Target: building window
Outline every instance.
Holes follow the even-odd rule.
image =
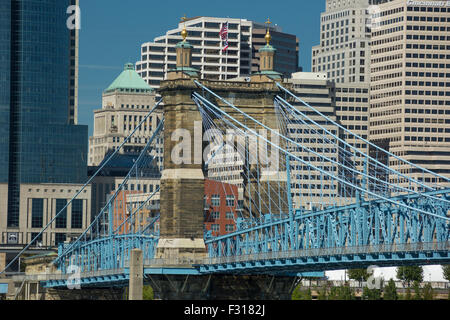
[[[220,195],[215,194],[217,195],[212,195],[211,200],[211,205],[215,207],[219,207],[220,205]]]
[[[220,227],[219,224],[212,224],[211,227],[211,231],[218,232],[220,231]]]
[[[43,238],[43,234],[41,234],[36,240],[33,244],[33,245],[38,246],[40,244],[42,244]],[[31,237],[30,241],[34,239],[39,233],[31,233]]]
[[[234,207],[235,203],[235,199],[233,195],[230,195],[226,196],[226,206],[233,207]]]
[[[67,208],[65,208],[64,211],[59,214],[55,221],[55,227],[58,228],[67,228]],[[67,200],[65,199],[56,199],[56,210],[55,214],[57,214],[66,206],[67,202]]]
[[[71,228],[76,229],[80,229],[82,228],[82,224],[83,204],[83,200],[79,199],[75,199],[72,203],[72,211],[71,224]]]
[[[43,199],[32,199],[32,215],[31,220],[32,224],[32,228],[42,228],[43,224]]]
[[[216,219],[220,219],[220,212],[215,211],[215,212],[212,213],[212,218],[218,220]]]
[[[226,219],[234,219],[234,213],[232,212],[226,212]]]
[[[234,230],[234,225],[228,224],[227,224],[225,228],[226,232],[233,232]]]
[[[56,233],[55,236],[55,246],[59,246],[58,245],[65,242],[66,240],[66,234],[62,233]]]

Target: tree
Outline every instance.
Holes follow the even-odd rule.
[[[327,287],[325,286],[321,287],[323,288],[318,289],[318,300],[327,300]]]
[[[360,286],[363,281],[367,281],[370,276],[370,275],[367,271],[367,269],[351,269],[347,271],[350,280],[351,279],[357,281],[359,281]]]
[[[354,300],[354,294],[352,289],[347,285],[345,285],[340,287],[340,296],[341,300]]]
[[[370,276],[370,275],[367,271],[367,269],[352,269],[348,270],[348,275],[350,279],[361,282],[366,281]]]
[[[362,299],[363,300],[381,300],[381,290],[379,289],[369,289],[367,286],[363,288]]]
[[[409,287],[408,287],[406,291],[406,295],[404,296],[403,297],[404,300],[411,300],[412,298],[411,291]]]
[[[345,286],[336,287],[332,287],[328,296],[328,300],[354,300],[354,296],[353,292],[348,285],[343,285]]]
[[[410,283],[414,281],[421,282],[423,281],[423,268],[420,266],[400,266],[402,267],[397,267],[397,278],[405,283],[406,282],[410,287]]]
[[[153,290],[151,286],[144,286],[143,289],[143,300],[152,300],[154,299],[154,295]]]
[[[395,283],[393,279],[391,278],[388,283],[384,290],[383,300],[397,300],[399,299]]]
[[[154,299],[154,295],[152,287],[148,286],[143,286],[143,300],[152,300]],[[130,288],[126,287],[123,292],[123,300],[128,300],[129,298],[129,289]]]
[[[301,285],[300,285],[296,287],[292,295],[292,300],[312,300],[312,296],[310,288],[305,289],[307,290],[301,288]]]
[[[427,283],[422,290],[422,296],[423,300],[433,300],[434,298],[434,291],[430,283]]]
[[[443,271],[443,275],[446,280],[449,281],[450,281],[450,264],[448,265],[443,265],[442,267]]]
[[[413,285],[414,293],[414,300],[422,300],[422,296],[419,283],[418,281],[414,281]]]

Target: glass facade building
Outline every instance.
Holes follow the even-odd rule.
[[[0,183],[8,183],[8,227],[19,227],[20,184],[59,183],[85,183],[87,176],[88,127],[75,125],[74,114],[76,81],[73,70],[76,66],[76,42],[75,31],[68,28],[67,23],[70,16],[67,12],[69,6],[75,4],[75,0],[0,0]]]

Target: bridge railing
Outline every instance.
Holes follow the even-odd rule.
[[[70,274],[62,274],[58,273],[56,274],[48,274],[30,275],[26,275],[25,278],[29,281],[61,281],[61,280],[65,281],[71,279],[76,281],[78,276],[76,273]],[[80,273],[79,276],[81,279],[86,278],[100,277],[109,276],[113,276],[123,274],[126,272],[124,268],[116,268],[114,269],[103,270],[84,272]]]
[[[361,254],[372,254],[395,253],[428,252],[426,251],[433,252],[441,251],[448,252],[450,249],[450,242],[433,242],[431,243],[419,243],[397,244],[384,244],[365,246],[339,247],[337,248],[325,248],[309,249],[269,252],[253,254],[233,256],[227,256],[203,259],[203,264],[207,264],[212,265],[217,264],[234,263],[254,261],[271,260],[288,259],[314,257],[327,256],[338,256]]]
[[[147,267],[160,267],[181,266],[189,266],[202,264],[204,261],[204,259],[196,259],[181,257],[175,257],[171,258],[163,258],[145,259],[144,262],[144,266]]]

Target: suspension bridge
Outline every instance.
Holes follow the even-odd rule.
[[[275,96],[273,106],[277,127],[272,128],[248,114],[198,81],[194,80],[197,89],[190,95],[200,116],[206,139],[212,146],[206,160],[202,164],[205,175],[214,166],[226,166],[235,163],[236,157],[243,163],[241,175],[244,182],[244,199],[243,212],[235,220],[236,229],[228,234],[215,237],[204,231],[205,254],[202,258],[185,256],[157,257],[157,249],[160,238],[160,216],[165,213],[158,214],[145,224],[137,224],[143,209],[162,191],[158,188],[136,207],[117,211],[116,204],[129,182],[139,183],[140,174],[155,159],[151,154],[158,138],[162,139],[166,119],[160,123],[122,184],[109,199],[106,205],[76,241],[60,245],[55,263],[60,271],[58,275],[49,275],[43,282],[45,287],[65,288],[74,271],[79,272],[82,286],[126,285],[128,279],[130,252],[134,247],[143,250],[144,274],[204,275],[215,274],[248,275],[259,274],[286,276],[307,272],[355,268],[372,265],[385,266],[449,263],[449,226],[450,190],[442,187],[448,179],[400,158],[374,145],[382,159],[395,158],[401,167],[434,178],[443,185],[424,183],[425,179],[416,179],[403,170],[397,170],[346,143],[346,135],[362,140],[299,98],[280,83],[275,83],[280,93]],[[300,202],[293,204],[291,186],[294,180],[292,170],[298,163],[309,176],[316,176],[323,187],[320,191],[321,206],[309,207],[313,196],[308,196],[313,190],[302,190]],[[320,150],[291,137],[291,129],[300,127],[309,129],[309,135],[321,140]],[[302,107],[295,107],[288,100],[302,102]],[[312,113],[321,117],[323,121],[313,120]],[[271,134],[272,139],[262,133],[262,129]],[[336,130],[329,130],[329,124],[335,126]],[[363,164],[360,171],[355,163]],[[119,148],[104,164],[114,157]],[[240,145],[229,141],[242,141]],[[133,132],[123,143],[132,138]]]
[[[44,287],[64,290],[75,281],[83,288],[127,286],[130,278],[130,256],[133,249],[141,249],[144,276],[157,291],[166,286],[181,293],[191,280],[198,293],[211,290],[210,282],[215,281],[217,291],[235,287],[251,278],[254,283],[265,280],[268,288],[275,288],[272,281],[281,281],[286,291],[293,289],[292,279],[311,272],[380,266],[443,264],[450,262],[450,179],[406,160],[353,133],[296,95],[292,85],[266,70],[252,77],[251,81],[221,81],[199,80],[190,65],[177,60],[177,67],[161,85],[160,93],[162,98],[117,149],[105,159],[86,185],[114,158],[158,107],[163,107],[164,116],[121,185],[111,195],[103,209],[93,218],[92,222],[76,240],[59,245],[57,258],[53,262],[59,273],[46,275],[39,280]],[[234,212],[234,230],[214,237],[204,226],[204,178],[223,182],[227,173],[238,186],[232,197],[243,205]],[[163,168],[160,188],[144,194],[145,199],[130,207],[123,198],[130,183],[137,185],[149,166]],[[154,151],[158,141],[164,141],[164,158],[162,164]],[[156,200],[160,203],[159,211],[149,215],[148,206]],[[371,152],[365,152],[356,147],[354,141],[368,145]],[[45,231],[83,189],[40,232]],[[176,48],[190,55],[191,46],[181,45]],[[38,238],[39,233],[20,255]]]

